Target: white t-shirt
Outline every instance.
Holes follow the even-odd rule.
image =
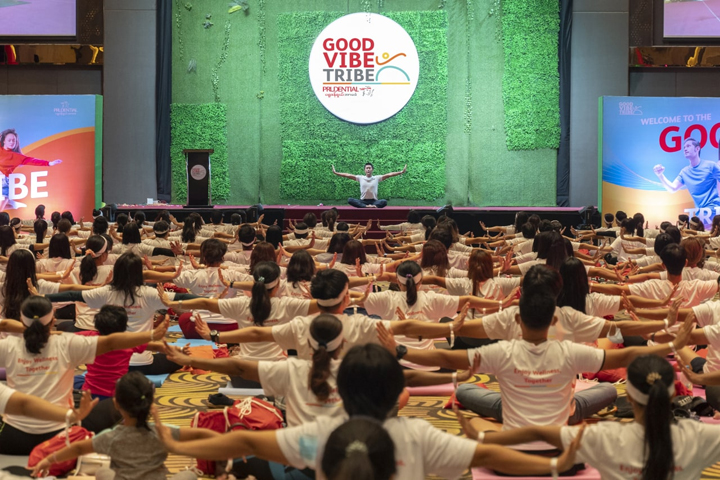
[[[692,308],[698,325],[702,327],[719,323],[720,317],[720,302],[706,302]]]
[[[566,341],[555,341],[549,340],[537,345],[521,340],[514,340],[509,342],[505,341],[466,351],[471,365],[477,352],[481,355],[481,371],[496,375],[500,386],[503,414],[503,430],[530,425],[565,425],[571,412],[571,401],[573,397],[573,386],[577,374],[585,372],[596,372],[601,369],[605,359],[605,351],[599,349]]]
[[[4,384],[0,383],[0,414],[4,414],[7,406],[7,404],[10,398],[10,397],[17,391],[9,387]]]
[[[184,270],[173,282],[176,286],[188,289],[190,293],[210,298],[215,298],[224,291],[225,287],[220,280],[218,273],[219,267],[207,267],[207,268],[195,270]],[[209,323],[228,324],[236,324],[237,322],[232,319],[228,319],[221,315],[207,310],[197,310],[203,320]],[[236,270],[230,269],[223,270],[223,278],[227,281],[245,281],[249,276]],[[236,289],[229,289],[227,298],[233,298],[236,293]]]
[[[710,299],[717,293],[718,287],[717,281],[713,280],[706,281],[700,280],[693,280],[687,281],[683,280],[678,283],[678,288],[673,297],[674,298],[682,297],[685,300],[681,306],[687,308],[695,306],[706,300]],[[629,285],[630,294],[652,299],[664,299],[669,295],[674,287],[673,283],[667,280],[653,279],[642,282]]]
[[[361,200],[370,199],[378,199],[378,183],[383,180],[381,175],[375,175],[368,178],[366,175],[357,175],[356,179],[360,184],[361,195],[360,198]]]
[[[72,396],[74,369],[81,364],[94,363],[97,347],[97,337],[89,337],[70,334],[50,335],[48,342],[39,355],[30,354],[26,349],[23,337],[12,335],[0,341],[0,363],[6,367],[8,386],[26,394],[34,395],[66,409]],[[62,429],[65,422],[53,422],[22,416],[6,414],[5,419],[7,423],[27,433],[36,434],[46,433]]]
[[[324,401],[319,400],[309,388],[309,377],[312,366],[312,361],[290,358],[285,361],[270,362],[264,361],[259,362],[258,371],[260,382],[266,395],[285,397],[287,425],[290,427],[312,422],[319,416],[341,417],[344,415],[343,404],[337,389],[337,373],[341,360],[331,360],[330,367],[330,375],[327,379],[330,389],[330,396]]]
[[[395,455],[397,470],[393,480],[421,480],[432,474],[451,480],[458,478],[470,466],[477,445],[476,441],[446,433],[435,428],[426,421],[421,419],[404,417],[395,417],[384,421],[384,426],[395,445]],[[346,420],[342,418],[317,417],[314,422],[291,428],[277,430],[276,438],[278,445],[289,464],[299,469],[310,468],[316,471],[318,480],[326,479],[321,472],[322,457],[327,439],[333,431]]]
[[[685,267],[682,272],[682,280],[688,281],[691,280],[702,280],[706,281],[711,280],[717,281],[718,277],[718,273],[714,271],[702,268],[694,267]],[[664,270],[660,272],[660,279],[665,280],[667,279],[667,272],[668,271]]]
[[[576,458],[576,462],[586,462],[598,470],[603,480],[634,480],[642,478],[642,471],[644,466],[645,430],[643,426],[637,423],[600,422],[586,427]],[[700,478],[703,470],[720,460],[720,438],[718,426],[684,419],[671,426],[671,432],[675,467],[674,480],[696,480]],[[562,427],[561,438],[563,444],[566,448],[578,433],[578,427]]]
[[[107,304],[124,306],[128,315],[127,332],[150,331],[153,327],[153,319],[155,311],[166,308],[159,297],[157,290],[148,286],[141,286],[136,290],[134,303],[130,305],[130,298],[126,301],[124,292],[114,290],[108,285],[96,289],[83,291],[82,296],[88,307],[98,309]],[[149,365],[153,363],[153,357],[152,352],[146,351],[142,353],[133,353],[130,362],[130,366],[141,365]],[[168,297],[174,301],[175,292],[167,292]]]
[[[272,334],[275,341],[283,350],[296,349],[298,359],[311,360],[313,352],[309,345],[308,340],[310,335],[309,330],[312,321],[317,315],[295,317],[291,322],[272,327]],[[379,343],[376,328],[378,320],[373,319],[361,314],[348,315],[340,314],[335,316],[343,323],[343,335],[345,343],[344,347],[346,351],[356,345],[363,345],[369,343]],[[386,328],[390,328],[390,321],[382,321]]]
[[[566,306],[556,308],[555,314],[558,318],[557,322],[548,329],[548,340],[565,340],[578,343],[591,343],[597,340],[605,324],[606,320],[588,315]],[[519,315],[519,306],[512,306],[500,312],[485,316],[482,320],[484,329],[489,339],[518,340],[522,338],[522,331],[520,326],[515,320],[516,315]]]
[[[263,322],[263,326],[273,326],[286,323],[296,317],[308,315],[310,301],[289,297],[271,297],[271,311],[269,317]],[[233,319],[237,322],[240,328],[255,327],[250,309],[251,297],[237,297],[230,299],[222,299],[218,301],[220,313],[226,318]],[[279,345],[273,342],[240,343],[240,356],[248,360],[263,360],[274,361],[284,359],[285,355]]]
[[[703,367],[703,371],[706,373],[712,372],[720,370],[720,324],[714,324],[710,325],[703,326],[703,332],[707,338],[709,345],[707,351],[706,362]]]
[[[614,254],[618,257],[618,261],[624,262],[629,259],[636,259],[642,256],[637,254],[627,254],[624,248],[631,249],[645,249],[646,245],[640,242],[626,241],[619,237],[612,242],[611,247]]]
[[[534,242],[533,239],[528,240],[522,239],[525,240],[515,244],[513,248],[514,252],[518,255],[527,255],[531,253],[537,253],[532,251],[532,247]]]
[[[64,272],[67,267],[75,261],[74,259],[67,259],[59,257],[54,258],[37,260],[36,264],[36,273],[49,273]],[[68,280],[62,283],[70,283]]]
[[[86,304],[82,302],[75,302],[75,308],[76,312],[75,325],[78,328],[85,330],[95,330],[94,321],[94,317],[99,311],[99,309],[91,308]],[[101,284],[105,282],[110,274],[113,272],[113,266],[107,265],[101,265],[97,267],[97,273],[93,279],[87,284]],[[71,277],[74,284],[81,284],[80,273],[80,268],[78,267],[73,270]]]
[[[468,270],[469,259],[469,255],[454,251],[448,251],[448,259],[450,266],[459,269],[464,270]]]
[[[229,252],[225,254],[224,259],[225,262],[232,262],[237,263],[243,265],[250,265],[250,257],[252,253],[252,250],[240,250],[235,252]]]
[[[398,318],[396,312],[398,308],[405,313],[406,318],[435,323],[439,322],[442,317],[454,317],[459,309],[459,297],[455,296],[438,294],[434,292],[417,291],[417,302],[413,306],[408,305],[406,292],[388,290],[383,292],[371,293],[365,301],[364,306],[369,315],[377,315],[383,319],[393,320]],[[397,340],[404,345],[419,349],[434,349],[434,339],[428,339],[420,340],[401,336]]]
[[[595,317],[603,317],[616,314],[619,311],[621,303],[621,296],[606,295],[595,292],[593,293],[589,293],[586,297],[585,310],[588,315]]]

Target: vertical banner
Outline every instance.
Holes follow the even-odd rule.
[[[93,208],[99,206],[102,189],[102,97],[90,95],[72,95],[0,96],[0,177],[2,188],[0,196],[0,209],[7,211],[11,216],[26,219],[34,219],[34,208],[40,204],[45,205],[48,214],[53,211],[71,211],[76,218],[83,216],[90,217]]]
[[[706,226],[711,224],[713,216],[720,214],[720,195],[718,191],[720,172],[718,140],[720,125],[720,98],[602,97],[600,101],[601,120],[600,157],[602,173],[601,211],[613,213],[620,209],[630,216],[641,211],[652,227],[664,220],[675,222],[680,213],[699,217]]]

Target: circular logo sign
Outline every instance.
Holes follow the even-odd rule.
[[[369,124],[383,121],[399,112],[411,98],[416,88],[419,74],[419,60],[414,42],[404,29],[394,21],[384,16],[371,13],[355,13],[340,18],[326,27],[315,41],[310,55],[309,66],[309,76],[315,94],[321,103],[332,113],[344,121],[360,124]]]
[[[190,173],[191,177],[194,179],[198,181],[204,179],[206,176],[207,172],[206,168],[201,165],[196,165],[191,168]]]

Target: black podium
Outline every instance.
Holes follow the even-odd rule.
[[[214,153],[214,149],[187,149],[182,151],[186,156],[187,180],[187,207],[211,207],[212,202],[211,195],[211,185],[210,154]]]

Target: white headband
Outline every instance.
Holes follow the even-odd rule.
[[[241,242],[241,245],[246,246],[251,246],[255,243],[256,239],[255,237],[252,242]]]
[[[101,236],[102,240],[103,238],[104,243],[103,247],[96,252],[93,252],[92,258],[97,258],[100,256],[106,251],[108,244],[107,240],[106,238]]]
[[[39,321],[45,326],[51,322],[53,318],[53,312],[52,309],[49,313],[42,317],[35,316],[32,318],[30,318],[21,313],[21,319],[23,324],[27,327],[31,326],[35,321]]]
[[[329,307],[337,305],[345,298],[347,294],[347,290],[343,289],[340,295],[334,298],[326,299],[316,299],[317,305],[325,307]]]
[[[406,285],[407,283],[408,277],[412,277],[415,283],[416,284],[417,284],[423,279],[423,275],[422,270],[421,272],[414,276],[414,277],[408,274],[407,276],[400,276],[400,275],[396,273],[397,279],[399,284]]]
[[[647,405],[649,399],[649,395],[641,392],[628,381],[626,385],[626,391],[632,398],[637,403],[641,405]],[[668,388],[668,393],[671,398],[675,393],[675,386],[673,382]]]
[[[154,230],[154,233],[157,235],[162,235],[168,232],[169,231],[169,227],[164,230],[160,231],[161,230]]]
[[[264,277],[260,277],[256,280],[259,282],[264,283],[267,290],[269,290],[273,288],[279,284],[280,278],[278,277],[275,281],[268,283],[265,284],[264,281],[265,280]]]
[[[294,232],[296,234],[301,234],[299,235],[306,234],[309,232],[309,229],[305,228],[307,229],[295,229]]]
[[[343,335],[341,331],[336,338],[331,341],[326,343],[322,343],[309,336],[308,339],[310,345],[313,350],[317,350],[321,345],[325,347],[328,352],[332,352],[338,349],[342,344],[344,340]]]

